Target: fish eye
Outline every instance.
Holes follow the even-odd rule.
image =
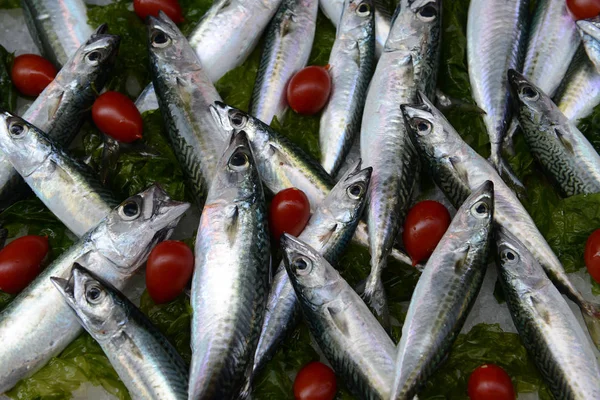
[[[488,204],[484,201],[479,201],[472,206],[471,211],[472,215],[476,217],[477,218],[483,218],[487,217],[489,213],[489,209]]]
[[[93,284],[95,285],[92,285],[86,289],[86,298],[90,303],[95,304],[99,303],[101,299],[104,292],[103,292],[102,288],[97,285]]]
[[[501,260],[506,264],[513,264],[519,261],[519,257],[515,252],[510,249],[506,249],[502,251],[501,256]]]
[[[87,54],[86,58],[90,63],[95,64],[100,60],[102,55],[100,51],[94,50]]]
[[[247,117],[245,115],[238,111],[233,111],[230,115],[230,120],[233,127],[237,129],[240,129],[244,127],[247,121]]]
[[[530,100],[536,100],[539,96],[539,95],[536,90],[535,90],[530,86],[524,86],[521,90],[521,92],[522,96]]]
[[[437,14],[437,10],[433,5],[429,4],[420,8],[418,12],[418,16],[424,21],[428,22],[433,20],[436,18]]]
[[[9,127],[9,131],[12,136],[16,137],[20,137],[24,135],[27,131],[27,127],[20,121],[14,121],[10,123]]]
[[[431,130],[432,126],[430,122],[426,120],[417,118],[414,125],[419,135],[426,135],[431,132]]]
[[[357,200],[361,198],[365,191],[365,186],[361,183],[355,183],[353,184],[347,188],[347,193],[349,197],[355,200]]]
[[[358,16],[363,17],[369,16],[371,13],[371,8],[369,4],[365,3],[361,3],[358,7],[356,12]]]
[[[233,153],[229,160],[229,165],[233,170],[240,171],[245,169],[250,165],[249,157],[247,153],[240,149]]]
[[[158,48],[163,48],[167,47],[170,43],[171,39],[168,35],[161,31],[156,31],[152,34],[151,39],[151,43],[153,47]]]
[[[119,215],[120,213],[121,218],[128,221],[136,219],[140,214],[140,207],[137,201],[133,200],[128,200],[122,204],[119,210]]]
[[[292,262],[292,266],[294,267],[295,271],[298,275],[307,275],[311,270],[312,265],[311,261],[307,259],[308,258],[301,256],[297,256]]]

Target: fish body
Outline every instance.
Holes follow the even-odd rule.
[[[230,144],[221,157],[202,213],[195,246],[196,259],[191,291],[192,319],[192,359],[190,371],[189,399],[231,399],[239,393],[246,374],[251,372],[253,358],[259,338],[267,296],[270,270],[270,242],[267,224],[266,207],[259,174],[246,135],[242,132],[234,135]]]
[[[75,312],[80,323],[91,336],[99,343],[110,362],[134,399],[187,400],[188,367],[176,350],[151,322],[126,296],[113,286],[76,263],[68,279],[54,277],[50,278],[67,303]]]
[[[337,375],[341,377],[348,388],[358,399],[389,399],[393,380],[395,350],[393,342],[357,293],[319,253],[303,242],[285,233],[282,238],[285,266],[312,334]]]
[[[57,67],[64,65],[69,59],[90,37],[94,31],[88,24],[86,3],[82,0],[22,0],[21,3],[27,25],[32,37],[43,55],[51,61]]]
[[[490,163],[465,143],[439,110],[427,99],[425,95],[421,93],[418,105],[402,107],[412,139],[424,161],[429,167],[434,179],[447,198],[459,206],[469,193],[489,179],[494,185],[494,221],[517,237],[529,249],[556,285],[572,300],[580,306],[592,338],[596,344],[600,343],[599,305],[585,300],[569,279],[560,261],[536,226],[533,220],[514,193],[500,177]]]
[[[81,333],[82,329],[75,315],[59,293],[53,287],[50,277],[68,278],[73,264],[77,261],[89,266],[94,273],[121,290],[130,278],[143,263],[154,246],[168,237],[189,205],[171,200],[164,191],[155,185],[145,191],[128,199],[108,214],[105,219],[53,262],[0,313],[0,338],[3,344],[0,349],[0,393],[7,391],[20,380],[30,376],[60,352]]]
[[[453,343],[460,331],[483,283],[491,241],[493,224],[494,198],[493,185],[491,181],[487,181],[479,188],[474,190],[461,206],[446,232],[428,261],[413,293],[404,324],[396,358],[396,372],[391,399],[412,399],[446,357]]]
[[[324,170],[321,165],[283,136],[261,121],[238,109],[220,102],[215,102],[211,107],[211,111],[221,130],[230,135],[235,132],[245,131],[253,149],[253,153],[263,184],[274,194],[287,188],[295,187],[301,190],[307,195],[313,212],[334,185],[334,179]],[[365,222],[359,222],[353,240],[363,246],[368,246],[368,236]],[[393,257],[406,264],[411,265],[411,260],[406,254],[394,248],[391,253]]]
[[[221,100],[219,95],[190,44],[177,27],[163,12],[158,18],[150,17],[148,24],[150,54],[154,85],[157,93],[161,111],[171,145],[183,169],[189,186],[199,207],[202,207],[211,180],[215,172],[217,161],[226,145],[227,138],[223,131],[219,129],[211,115],[209,107],[214,101]]]
[[[71,232],[80,237],[105,218],[117,203],[110,192],[102,186],[93,172],[85,165],[80,163],[68,155],[43,132],[20,118],[8,112],[1,112],[0,117],[0,150],[39,198]]]
[[[502,228],[496,231],[499,278],[512,319],[519,333],[521,340],[556,399],[593,399],[600,398],[600,367],[586,335],[570,308],[530,251],[510,232]]]
[[[591,114],[593,110],[600,102],[600,22],[589,20],[581,20],[576,23],[582,38],[582,43],[579,47],[558,90],[554,96],[554,100],[562,113],[569,119],[576,123],[581,119]]]
[[[570,120],[564,115],[540,87],[535,86],[522,75],[513,70],[509,70],[509,81],[511,85],[512,97],[516,107],[520,125],[526,140],[532,153],[540,163],[548,174],[558,185],[566,196],[596,193],[600,192],[600,157],[592,145]]]
[[[318,0],[283,0],[277,12],[267,28],[265,35],[265,43],[253,91],[249,113],[269,125],[275,116],[281,122],[287,109],[287,84],[294,74],[305,67],[311,52],[315,33],[318,8]]]
[[[26,111],[22,118],[45,133],[61,147],[67,147],[78,132],[90,107],[95,99],[97,91],[102,89],[108,78],[118,50],[120,40],[118,36],[106,34],[106,25],[102,25],[94,33],[64,64],[55,78],[36,99]],[[27,187],[18,172],[14,169],[9,157],[0,152],[0,208],[4,208],[16,201]]]
[[[375,66],[374,53],[375,48],[374,31],[373,4],[371,0],[346,0],[343,12],[329,60],[329,73],[331,78],[332,92],[321,116],[319,134],[321,154],[321,164],[330,175],[334,176],[341,166],[352,145],[355,138],[360,130],[361,118],[369,83]]]
[[[490,141],[492,163],[502,176],[509,178],[514,184],[518,182],[509,166],[502,158],[501,147],[512,116],[509,104],[509,91],[506,73],[509,69],[521,70],[523,64],[526,43],[529,0],[482,0],[470,2],[467,26],[467,53],[469,76],[473,97],[477,105],[484,113],[483,118]]]
[[[370,187],[366,214],[371,262],[371,272],[367,280],[363,296],[387,329],[390,324],[381,274],[396,238],[410,202],[420,165],[417,154],[408,137],[399,105],[413,101],[419,89],[433,94],[439,56],[442,7],[441,0],[414,1],[402,0],[398,5],[383,53],[378,63],[369,87],[363,114],[360,136],[361,156],[366,166],[373,166],[373,174]]]
[[[318,206],[298,238],[323,255],[329,262],[335,264],[337,260],[351,239],[364,209],[371,172],[370,168],[360,170],[360,159],[338,182]],[[300,316],[300,310],[295,293],[282,262],[275,274],[268,297],[264,320],[254,362],[254,374],[261,370],[272,357],[285,336],[297,323]]]

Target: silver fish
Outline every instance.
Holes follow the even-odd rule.
[[[40,51],[47,58],[59,67],[66,63],[69,59],[90,37],[94,31],[88,24],[86,3],[82,0],[21,0],[22,6],[28,28]]]
[[[445,358],[463,325],[482,285],[487,265],[493,226],[494,198],[493,183],[487,180],[479,188],[475,189],[462,205],[428,261],[413,293],[402,331],[401,339],[397,351],[395,377],[391,399],[412,399]]]
[[[561,84],[554,97],[555,102],[566,117],[576,123],[580,119],[590,115],[595,107],[600,103],[600,22],[592,20],[579,20],[577,25],[582,38],[582,44],[577,51]]]
[[[176,350],[152,323],[126,296],[113,286],[80,265],[75,263],[69,279],[54,277],[50,278],[68,305],[72,308],[81,324],[90,335],[99,343],[112,365],[134,399],[178,400],[187,400],[188,367]]]
[[[20,380],[31,375],[59,353],[83,331],[75,315],[59,293],[53,286],[49,278],[53,276],[68,279],[73,263],[79,262],[90,267],[94,273],[121,290],[129,279],[144,262],[152,248],[160,241],[168,238],[184,212],[189,208],[189,204],[172,201],[159,186],[153,186],[145,191],[128,199],[115,209],[97,226],[90,231],[49,266],[0,313],[0,360],[0,394],[11,388]]]
[[[576,127],[574,123],[568,120],[546,94],[522,75],[513,70],[509,70],[508,74],[512,95],[524,136],[532,153],[552,179],[556,182],[566,196],[595,193],[600,192],[600,157],[592,145],[587,139]]]
[[[504,228],[496,230],[498,263],[500,280],[512,318],[522,341],[556,399],[600,399],[600,368],[593,349],[575,316],[568,305],[529,250],[517,238]]]
[[[499,176],[491,164],[465,143],[439,110],[421,93],[418,106],[404,106],[403,109],[411,137],[424,162],[429,165],[433,178],[445,194],[455,205],[459,205],[470,192],[488,180],[493,181],[495,202],[494,211],[494,221],[514,234],[531,252],[546,271],[548,275],[561,290],[582,309],[583,315],[591,335],[596,344],[600,344],[600,305],[586,301],[570,281],[560,261],[539,231],[531,217],[512,191]]]
[[[364,209],[366,194],[370,179],[372,168],[360,170],[360,159],[334,187],[318,206],[298,238],[303,241],[324,256],[330,263],[335,264],[341,254],[352,237]],[[282,262],[276,272],[269,293],[265,315],[260,337],[255,356],[253,374],[261,370],[272,357],[280,344],[287,334],[296,324],[300,315],[300,311],[296,296],[289,280],[288,275]]]
[[[369,83],[375,66],[374,53],[375,42],[374,33],[373,4],[371,0],[346,0],[345,6],[330,55],[329,62],[329,71],[331,78],[332,92],[321,116],[319,134],[321,154],[321,164],[330,175],[334,176],[339,169],[351,147],[354,140],[360,130],[361,118]]]
[[[368,198],[367,217],[369,244],[371,256],[371,273],[367,279],[363,297],[387,330],[390,326],[387,304],[381,274],[398,233],[411,199],[420,164],[416,153],[407,135],[399,105],[414,101],[418,89],[434,94],[439,55],[442,8],[442,0],[402,0],[398,5],[387,42],[370,84],[364,109],[360,137],[361,156],[366,166],[373,166],[373,174]]]
[[[60,70],[56,77],[36,99],[21,118],[25,120],[47,134],[61,146],[68,146],[81,127],[88,110],[91,106],[98,91],[102,89],[108,78],[118,50],[120,37],[106,33],[107,25],[102,25],[94,33],[69,59]],[[24,184],[19,174],[13,167],[8,157],[0,152],[0,208],[4,208],[16,201],[27,185]]]
[[[242,64],[255,48],[266,27],[281,3],[281,0],[261,0],[257,1],[237,0],[216,0],[188,37],[190,45],[200,60],[203,69],[211,82],[215,82],[228,72]],[[159,108],[153,86],[149,84],[136,101],[136,105],[141,112]]]
[[[209,108],[214,101],[221,100],[219,95],[190,44],[177,27],[162,11],[157,18],[149,17],[148,26],[150,57],[153,79],[169,139],[186,176],[190,188],[199,207],[201,208],[216,167],[218,159],[226,145],[227,137],[214,121]]]
[[[267,224],[266,206],[259,174],[245,132],[232,135],[231,142],[220,159],[201,217],[195,248],[196,259],[191,291],[192,319],[192,359],[190,371],[189,399],[230,399],[238,394],[245,379],[251,372],[253,358],[259,338],[268,290],[270,267],[270,242]]]
[[[373,0],[375,31],[375,56],[377,60],[384,51],[384,47],[390,32],[392,16],[389,9],[390,5],[386,0]],[[345,0],[323,0],[319,2],[321,10],[339,31],[339,25],[343,23],[342,19],[342,14],[345,8]]]
[[[286,90],[288,82],[295,73],[306,66],[312,47],[315,33],[318,8],[318,0],[283,0],[277,12],[267,28],[265,35],[265,43],[253,91],[249,113],[264,122],[270,124],[274,116],[281,122],[288,107]]]
[[[105,218],[117,203],[110,192],[101,185],[96,176],[86,165],[80,163],[68,155],[43,132],[20,118],[8,112],[0,112],[0,151],[13,166],[40,199],[72,233],[80,237]]]
[[[514,186],[522,189],[522,185],[510,167],[501,156],[502,144],[512,116],[509,104],[509,91],[506,73],[508,69],[520,70],[523,64],[528,28],[527,28],[529,0],[481,0],[470,2],[467,26],[467,54],[469,75],[473,98],[479,108],[485,112],[483,119],[490,139],[491,151],[491,161],[501,176]]]
[[[223,131],[230,135],[234,132],[245,131],[252,146],[255,158],[263,184],[274,194],[286,188],[295,187],[301,189],[307,196],[313,212],[334,186],[332,177],[324,171],[322,166],[288,140],[263,122],[240,110],[220,102],[216,102],[210,107],[215,120]],[[353,240],[363,246],[368,246],[367,225],[360,221]],[[411,260],[406,254],[394,248],[391,253],[392,257],[403,263],[411,265]]]
[[[393,380],[395,351],[394,344],[360,297],[328,262],[315,250],[305,243],[285,233],[281,240],[285,266],[312,334],[336,373],[343,379],[345,384],[356,397],[363,399],[389,399]]]
[[[564,76],[575,53],[581,41],[581,37],[577,30],[574,18],[570,12],[565,1],[559,0],[545,0],[537,2],[532,18],[526,48],[526,52],[522,72],[534,84],[550,96],[554,94]],[[517,119],[513,117],[505,139],[507,147],[512,148],[512,138],[518,126]]]

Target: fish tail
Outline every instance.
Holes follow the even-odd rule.
[[[514,142],[514,138],[517,132],[519,127],[518,121],[515,117],[514,119],[512,119],[505,136],[503,142],[502,149],[512,156],[515,155]]]
[[[391,325],[386,295],[380,274],[372,272],[366,280],[365,289],[362,295],[363,299],[386,331],[390,332]]]
[[[500,176],[503,180],[521,199],[526,197],[526,188],[517,176],[510,165],[503,159],[499,153],[501,148],[498,146],[495,151],[493,149],[490,161],[497,171]]]
[[[237,398],[240,400],[251,400],[252,398],[252,376],[248,374],[245,378],[245,381],[239,394]]]
[[[600,304],[590,302],[586,302],[586,303],[582,305],[582,312],[584,320],[591,338],[597,348],[600,350]]]

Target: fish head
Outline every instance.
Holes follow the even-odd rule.
[[[44,132],[17,116],[9,112],[3,111],[0,114],[0,150],[8,157],[10,161],[22,176],[26,177],[30,175],[43,164],[55,150]]]
[[[117,290],[108,283],[103,281],[87,269],[76,263],[72,269],[69,279],[65,279],[54,277],[50,278],[69,306],[73,309],[82,325],[95,339],[100,340],[111,337],[122,330],[128,318]]]
[[[251,148],[244,130],[232,134],[229,144],[218,162],[216,171],[217,171],[213,179],[207,200],[207,204],[216,203],[223,201],[227,203],[236,203],[251,200],[262,190],[258,172]]]
[[[527,248],[514,234],[504,227],[500,225],[496,225],[494,230],[496,242],[496,259],[501,273],[506,277],[516,278],[516,282],[524,277],[534,277],[541,268],[537,263],[537,261]]]
[[[488,180],[471,192],[471,193],[458,210],[453,220],[452,224],[458,226],[464,227],[467,232],[479,232],[483,233],[478,238],[487,242],[493,223],[494,207],[494,187],[493,182]]]
[[[162,74],[166,76],[171,76],[175,79],[183,74],[201,69],[201,65],[198,57],[186,38],[175,24],[164,12],[160,11],[158,17],[148,16],[147,23],[149,46],[150,62],[156,74]]]
[[[108,28],[106,24],[102,24],[83,45],[79,47],[73,55],[61,69],[57,78],[61,79],[66,83],[70,83],[73,79],[77,79],[79,85],[83,87],[87,87],[94,84],[100,87],[104,85],[109,76],[112,66],[116,59],[120,43],[120,37],[107,33]]]
[[[600,72],[600,22],[597,17],[596,19],[580,20],[576,22],[579,32],[581,36],[584,48],[589,60],[593,63],[596,69]]]
[[[210,107],[211,114],[217,125],[228,135],[244,130],[247,138],[253,146],[261,142],[267,142],[268,138],[266,124],[243,111],[219,101],[215,101]]]
[[[374,19],[375,9],[372,0],[346,0],[341,17],[341,21],[338,27],[337,37],[342,38],[346,37],[353,38],[367,38],[370,36],[374,41]],[[360,32],[360,34],[355,33]]]
[[[98,225],[90,234],[90,239],[99,253],[120,268],[124,276],[127,276],[135,271],[145,260],[154,246],[163,240],[167,240],[190,204],[172,200],[162,188],[155,184],[144,191],[129,198],[109,213],[104,222]]]
[[[396,9],[392,18],[390,32],[384,48],[384,52],[393,51],[403,51],[409,53],[421,55],[428,51],[427,47],[429,43],[433,43],[433,48],[438,46],[430,39],[439,38],[441,26],[442,4],[442,0],[401,0]]]
[[[372,166],[361,170],[361,160],[359,159],[334,186],[319,206],[315,212],[321,212],[318,210],[323,210],[329,214],[337,223],[343,226],[356,223],[361,216],[365,206],[367,194],[372,172]]]
[[[515,109],[519,114],[522,121],[528,121],[536,125],[545,122],[553,125],[567,122],[567,118],[562,115],[549,96],[548,96],[538,87],[533,84],[522,74],[510,68],[507,73],[511,96]]]

